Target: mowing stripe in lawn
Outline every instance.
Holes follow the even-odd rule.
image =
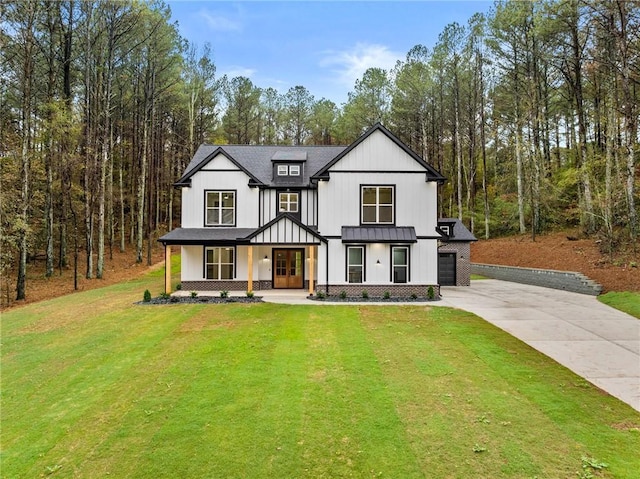
[[[145,288],[160,290],[162,277],[154,277],[32,305],[2,315],[2,477],[210,477],[295,478],[372,477],[573,477],[582,467],[582,454],[610,463],[606,476],[632,479],[640,468],[640,415],[625,404],[605,395],[526,345],[471,314],[445,308],[341,306],[329,307],[258,304],[136,306]]]

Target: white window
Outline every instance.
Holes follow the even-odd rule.
[[[299,193],[284,192],[280,192],[279,195],[279,212],[283,212],[298,213],[299,209]]]
[[[206,279],[220,280],[227,279],[233,279],[234,269],[234,247],[212,247],[210,248],[206,248],[205,257],[205,275]]]
[[[206,191],[206,208],[205,226],[235,226],[235,191]]]
[[[394,224],[394,186],[363,186],[361,189],[361,224]]]
[[[363,283],[364,279],[364,246],[349,246],[347,249],[347,279],[348,283]]]
[[[299,176],[300,174],[300,165],[289,165],[289,175],[292,176]]]
[[[282,164],[277,166],[277,176],[300,176],[301,169],[300,165],[296,164],[286,165],[287,164]]]
[[[409,275],[408,266],[409,252],[408,247],[404,246],[399,247],[392,247],[392,281],[395,283],[407,283]]]

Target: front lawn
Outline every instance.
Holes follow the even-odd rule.
[[[640,466],[640,414],[475,315],[447,308],[424,306],[298,306],[255,304],[134,306],[144,290],[161,291],[161,271],[142,280],[76,294],[10,311],[2,315],[2,477],[276,478],[551,477],[636,477]],[[609,464],[599,473],[588,462]]]
[[[628,292],[611,292],[598,296],[598,298],[601,302],[631,315],[639,319],[640,319],[640,293],[626,291]]]

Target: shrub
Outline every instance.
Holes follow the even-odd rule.
[[[164,299],[168,299],[172,296],[169,293],[163,292],[159,294],[159,298]]]
[[[369,294],[368,294],[367,290],[363,290],[362,293],[362,298],[367,299],[369,298]]]
[[[227,290],[223,290],[221,291],[220,292],[220,297],[223,298],[228,298],[229,292]]]
[[[181,283],[177,283],[179,284],[176,284],[176,291],[180,291],[182,287]]]
[[[317,299],[324,299],[325,297],[325,293],[321,291],[316,291],[316,295]]]
[[[191,291],[190,295],[192,299],[193,298],[197,298],[198,294],[198,292],[196,291]]]
[[[383,295],[383,298],[386,299],[390,299],[391,295],[389,291],[385,291]]]
[[[151,294],[149,290],[148,289],[144,291],[143,296],[143,302],[150,302],[151,300]]]
[[[434,286],[429,286],[427,290],[427,298],[430,300],[434,300],[435,298],[435,291],[433,287]]]
[[[339,295],[340,298],[342,299],[346,299],[347,295],[346,291],[342,290]]]
[[[411,299],[416,300],[418,297],[416,293],[412,293],[411,295]]]
[[[252,291],[247,291],[246,293],[246,297],[251,298],[255,297],[254,296],[254,292]]]

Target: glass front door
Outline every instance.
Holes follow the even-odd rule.
[[[303,267],[304,249],[276,249],[274,252],[274,273],[273,288],[282,288],[299,289],[303,288]]]

